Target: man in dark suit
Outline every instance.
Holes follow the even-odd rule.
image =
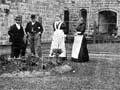
[[[36,17],[33,13],[31,16],[31,21],[27,23],[25,30],[28,36],[31,50],[32,55],[38,56],[41,57],[42,56],[41,49],[41,37],[43,30],[42,24],[37,21],[36,22]]]
[[[10,42],[12,43],[11,48],[11,55],[12,59],[13,57],[18,58],[21,54],[21,56],[25,56],[25,52],[24,47],[25,49],[24,37],[24,33],[23,28],[21,24],[22,20],[22,17],[21,16],[17,16],[15,19],[15,21],[16,23],[11,26],[8,32],[8,33],[10,37]]]

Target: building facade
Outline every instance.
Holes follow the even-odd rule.
[[[42,20],[42,24],[44,28],[44,32],[42,36],[42,40],[45,41],[50,41],[53,33],[53,28],[52,26],[56,16],[61,15],[66,23],[67,27],[66,34],[73,34],[75,31],[76,24],[80,17],[83,17],[86,23],[86,34],[92,34],[96,29],[98,33],[104,34],[108,34],[112,35],[113,33],[117,33],[117,35],[120,35],[120,0],[1,0],[0,3],[0,32],[5,33],[9,30],[10,24],[11,26],[14,22],[14,17],[17,15],[22,15],[22,19],[23,21],[22,23],[25,28],[26,24],[30,19],[30,15],[32,14],[36,14],[38,18],[36,19],[41,22]]]

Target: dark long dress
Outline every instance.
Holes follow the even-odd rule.
[[[85,30],[85,25],[83,22],[81,25],[80,23],[76,29],[78,33],[79,31],[80,33],[81,34],[77,34],[74,38],[74,41],[72,51],[72,61],[79,62],[84,62],[89,61],[89,58],[87,46],[87,42],[86,38],[84,34]]]

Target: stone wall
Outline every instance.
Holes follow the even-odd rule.
[[[120,2],[117,1],[119,0],[91,0],[93,1],[91,5],[92,5],[91,8],[91,17],[90,18],[94,20],[91,20],[91,24],[92,23],[95,21],[98,23],[96,24],[100,24],[98,22],[99,16],[99,12],[102,11],[111,11],[116,13],[117,14],[117,18],[116,25],[118,28],[118,35],[120,35]]]
[[[120,34],[120,8],[120,2],[119,2],[116,0],[5,0],[5,4],[2,4],[2,2],[0,2],[0,32],[6,33],[11,25],[14,23],[14,17],[19,14],[22,15],[23,21],[23,26],[25,29],[26,24],[30,19],[30,15],[34,13],[34,15],[35,13],[40,21],[42,17],[42,23],[44,28],[44,32],[42,38],[43,41],[50,41],[53,33],[53,29],[52,25],[55,19],[56,15],[60,15],[60,14],[64,16],[64,10],[66,10],[66,8],[69,12],[69,18],[70,22],[69,24],[70,34],[72,34],[75,32],[75,28],[77,20],[81,17],[80,14],[80,10],[82,9],[86,9],[87,11],[87,24],[86,26],[87,28],[86,32],[91,33],[91,32],[94,27],[94,23],[95,21],[97,26],[98,24],[98,15],[99,11],[108,10],[109,10],[113,11],[117,13],[117,18],[118,34]],[[5,11],[8,10],[8,12]]]
[[[44,28],[44,32],[42,36],[42,40],[45,41],[49,41],[51,40],[52,32],[53,34],[53,29],[52,25],[56,16],[56,15],[61,14],[62,16],[63,12],[63,2],[62,2],[59,0],[58,1],[54,0],[28,0],[28,2],[20,2],[22,1],[13,2],[6,4],[0,4],[1,11],[0,12],[0,26],[1,30],[0,31],[4,33],[6,33],[8,30],[11,24],[12,25],[14,22],[14,17],[17,15],[22,15],[23,23],[22,22],[24,29],[25,27],[27,22],[30,21],[30,15],[32,14],[36,14],[37,16],[37,20],[41,20],[39,19],[42,18],[42,23]],[[7,14],[5,13],[5,9],[8,9],[10,11],[9,14]]]

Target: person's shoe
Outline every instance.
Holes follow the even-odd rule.
[[[71,58],[71,61],[74,62],[78,62],[78,60],[73,58]]]

